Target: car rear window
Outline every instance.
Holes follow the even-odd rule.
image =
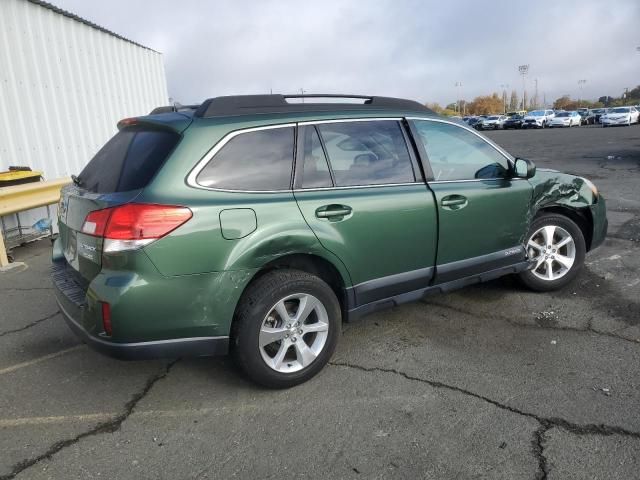
[[[226,190],[263,191],[286,190],[290,188],[294,151],[294,127],[277,127],[238,134],[227,142],[213,157],[197,176],[196,180],[198,184],[206,187]]]
[[[180,135],[174,132],[159,130],[132,129],[128,128],[120,131],[106,143],[87,165],[79,175],[80,186],[90,191],[98,193],[108,193],[134,190],[144,188],[158,171],[171,152],[180,140]]]

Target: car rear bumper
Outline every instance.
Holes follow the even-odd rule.
[[[125,257],[121,256],[116,259],[127,269],[109,269],[105,267],[91,280],[81,277],[60,252],[58,239],[53,248],[52,284],[59,307],[71,329],[84,341],[97,350],[117,358],[130,359],[187,356],[207,356],[227,353],[230,328],[236,304],[246,284],[252,277],[253,271],[236,271],[166,277],[159,273],[143,251],[136,251]],[[107,335],[103,319],[103,304],[109,304],[111,335]]]
[[[59,308],[69,328],[86,344],[93,349],[108,356],[123,360],[138,360],[158,358],[170,358],[219,355],[224,355],[228,353],[229,340],[228,336],[186,338],[130,343],[117,343],[90,334],[73,318],[72,314],[63,308],[62,302],[58,301]]]

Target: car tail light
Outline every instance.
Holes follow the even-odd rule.
[[[137,249],[165,236],[189,220],[193,216],[191,211],[188,207],[151,204],[138,204],[132,203],[91,212],[87,215],[82,228],[82,232],[97,237],[103,237],[105,241],[103,249],[104,253]]]
[[[112,330],[111,317],[110,304],[106,302],[101,302],[102,318],[104,332],[109,336],[112,336]]]

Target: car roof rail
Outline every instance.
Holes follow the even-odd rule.
[[[422,113],[435,114],[433,111],[416,101],[399,98],[376,96],[333,94],[310,94],[296,95],[266,94],[264,95],[250,95],[222,96],[208,99],[195,111],[195,116],[204,118],[241,115],[308,112],[367,110],[395,110],[414,111]],[[321,101],[325,99],[339,99],[362,100],[362,103],[344,102],[333,102]]]

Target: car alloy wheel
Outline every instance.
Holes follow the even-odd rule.
[[[570,270],[574,263],[576,256],[576,248],[574,239],[568,231],[561,227],[552,225],[546,225],[534,232],[527,243],[527,254],[529,259],[537,261],[531,272],[538,278],[544,281],[555,281],[565,276]]]
[[[281,373],[291,373],[299,371],[307,367],[314,362],[323,349],[327,341],[329,330],[329,323],[327,310],[318,298],[312,295],[304,293],[297,293],[283,298],[276,303],[265,317],[262,323],[259,335],[259,347],[262,358],[267,365],[274,370]]]

